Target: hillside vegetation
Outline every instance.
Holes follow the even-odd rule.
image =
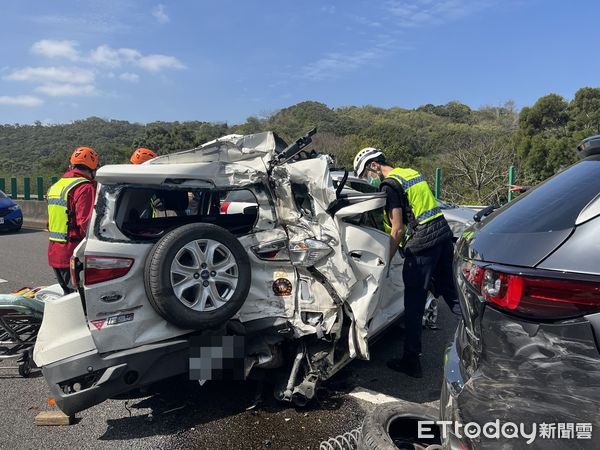
[[[423,172],[432,184],[434,167],[442,167],[442,191],[444,198],[452,201],[486,203],[504,200],[507,189],[507,169],[512,164],[516,165],[519,184],[529,184],[539,182],[576,160],[575,146],[582,138],[597,133],[600,122],[600,88],[581,88],[570,102],[555,93],[542,97],[533,105],[517,112],[511,102],[498,106],[483,107],[475,110],[459,102],[437,105],[428,104],[415,109],[392,108],[386,109],[372,106],[332,108],[316,101],[306,101],[281,110],[265,118],[250,117],[242,124],[211,123],[198,121],[184,122],[157,122],[142,124],[92,117],[68,124],[52,125],[0,125],[0,177],[19,176],[60,175],[65,168],[72,148],[82,145],[92,146],[100,154],[102,164],[127,162],[132,150],[139,146],[149,147],[161,154],[194,147],[225,134],[235,133],[246,134],[272,129],[290,143],[315,125],[318,129],[313,148],[333,155],[338,166],[351,168],[353,155],[362,147],[373,146],[384,149],[390,162],[396,165],[411,166]]]

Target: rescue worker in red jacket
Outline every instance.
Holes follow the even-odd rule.
[[[48,258],[49,265],[53,268],[57,279],[66,294],[74,291],[70,282],[69,266],[71,257],[75,248],[85,236],[92,215],[96,191],[95,174],[99,163],[97,154],[91,147],[77,147],[70,157],[70,168],[57,183],[53,184],[48,191],[48,227],[49,235]]]

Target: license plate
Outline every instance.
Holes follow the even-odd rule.
[[[203,336],[201,337],[192,337],[190,341],[189,376],[190,380],[244,380],[244,360],[245,352],[244,338],[241,336]]]
[[[4,218],[0,218],[0,225],[4,224]]]

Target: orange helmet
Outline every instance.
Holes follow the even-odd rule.
[[[134,152],[129,161],[133,164],[140,164],[150,160],[157,157],[157,154],[151,150],[147,148],[137,148]]]
[[[99,159],[97,154],[92,148],[88,147],[77,147],[72,154],[70,158],[70,163],[73,165],[83,165],[92,170],[96,170],[98,166]]]

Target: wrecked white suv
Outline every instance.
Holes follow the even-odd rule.
[[[385,193],[362,193],[346,187],[343,178],[334,189],[327,156],[309,155],[301,149],[311,142],[310,133],[289,146],[271,131],[247,136],[229,135],[190,150],[159,157],[141,166],[111,165],[97,171],[98,194],[88,236],[76,249],[72,262],[72,276],[79,291],[47,304],[34,355],[60,408],[71,415],[113,396],[174,375],[193,372],[205,380],[240,363],[244,378],[256,369],[273,369],[277,398],[302,405],[314,397],[316,383],[331,376],[354,358],[369,358],[368,342],[403,313],[402,258],[397,255],[390,261],[390,237],[378,228]],[[190,358],[191,347],[203,336],[221,338],[207,357]],[[239,191],[253,200],[230,207],[226,199]],[[243,353],[229,350],[228,335],[243,343]]]

